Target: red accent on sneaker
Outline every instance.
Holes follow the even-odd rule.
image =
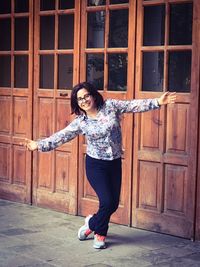
[[[97,234],[95,235],[98,241],[104,241],[105,243],[106,236],[102,236]]]
[[[92,230],[88,229],[85,231],[85,235],[88,236],[92,233]]]

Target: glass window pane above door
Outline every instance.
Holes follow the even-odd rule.
[[[16,13],[20,13],[29,12],[29,0],[16,0],[14,1],[15,3],[15,11]]]
[[[88,23],[87,42],[87,48],[103,48],[104,46],[104,42],[105,24],[105,11],[99,11],[97,12],[92,12],[88,13]]]
[[[169,72],[168,85],[169,91],[184,92],[190,92],[191,82],[191,51],[175,51],[173,52],[169,52]]]
[[[87,73],[86,76],[87,81],[91,83],[97,88],[101,90],[104,88],[104,55],[102,54],[88,54],[86,58]]]
[[[110,19],[109,26],[110,24],[109,37],[109,47],[127,47],[128,45],[128,9],[124,9],[122,10],[115,10],[110,11]]]
[[[192,31],[193,11],[193,4],[191,3],[185,3],[183,4],[171,4],[170,7],[170,25],[169,40],[169,44],[172,45],[188,45],[192,44]]]
[[[49,50],[54,49],[55,33],[55,17],[53,16],[42,16],[40,19],[40,49],[43,50]]]
[[[11,19],[9,18],[5,18],[7,19],[0,19],[0,41],[1,39],[0,44],[0,51],[10,51],[11,49]]]
[[[73,9],[75,5],[74,1],[76,0],[59,0],[59,9]]]
[[[106,4],[106,0],[88,0],[88,6],[98,6],[105,5]]]
[[[29,19],[26,17],[22,17],[20,18],[15,18],[15,50],[28,50],[29,32]]]
[[[0,0],[0,14],[7,14],[11,13],[11,0]]]
[[[164,53],[162,52],[144,52],[143,54],[143,58],[142,77],[142,91],[154,91],[159,92],[163,91],[163,87],[164,67]]]
[[[40,58],[40,80],[39,87],[42,88],[53,89],[54,87],[54,56],[52,55],[41,55]]]
[[[0,57],[0,71],[1,69],[0,74],[0,87],[11,87],[11,56],[9,55],[3,55],[1,56]]]
[[[42,11],[51,10],[55,10],[55,0],[40,0],[40,10]]]
[[[73,49],[74,43],[74,15],[72,14],[68,15],[60,15],[59,18],[59,24],[58,29],[59,33],[58,48],[61,49]]]
[[[73,55],[58,55],[58,88],[61,89],[72,89],[73,83]]]
[[[109,54],[108,57],[108,90],[113,91],[126,91],[127,89],[127,54],[125,53],[121,54],[115,53],[117,54]]]
[[[14,59],[14,87],[17,88],[28,88],[28,56],[26,55],[22,55],[18,56],[17,54]]]
[[[164,45],[165,27],[165,5],[159,5],[155,6],[145,6],[144,9],[144,30],[143,45],[145,46],[149,46]]]

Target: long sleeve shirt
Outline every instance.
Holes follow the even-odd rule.
[[[55,133],[49,137],[39,141],[37,141],[38,146],[38,150],[45,152],[52,150],[65,143],[73,139],[78,135],[81,134],[86,137],[87,145],[87,154],[91,157],[98,159],[107,160],[112,160],[121,157],[122,153],[122,138],[120,122],[120,115],[124,113],[128,113],[145,112],[151,110],[157,109],[160,107],[157,100],[158,99],[125,100],[107,99],[104,103],[98,112],[95,118],[91,118],[83,114],[78,116],[65,128]]]

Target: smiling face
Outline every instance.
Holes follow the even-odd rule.
[[[84,89],[80,89],[77,93],[77,100],[79,107],[87,113],[87,114],[96,112],[96,107],[95,102],[93,96],[91,96],[87,90],[88,89],[82,88]]]

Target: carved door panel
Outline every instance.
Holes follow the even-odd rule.
[[[169,90],[177,92],[177,103],[163,107],[159,110],[138,115],[135,122],[133,185],[133,211],[132,220],[133,226],[189,238],[193,238],[194,221],[196,165],[197,133],[197,120],[195,114],[197,107],[197,74],[192,71],[197,63],[197,47],[195,43],[195,36],[197,32],[195,20],[198,1],[188,2],[180,1],[176,3],[167,1],[152,1],[139,1],[137,13],[138,23],[137,34],[137,47],[136,98],[147,98],[156,97]]]

